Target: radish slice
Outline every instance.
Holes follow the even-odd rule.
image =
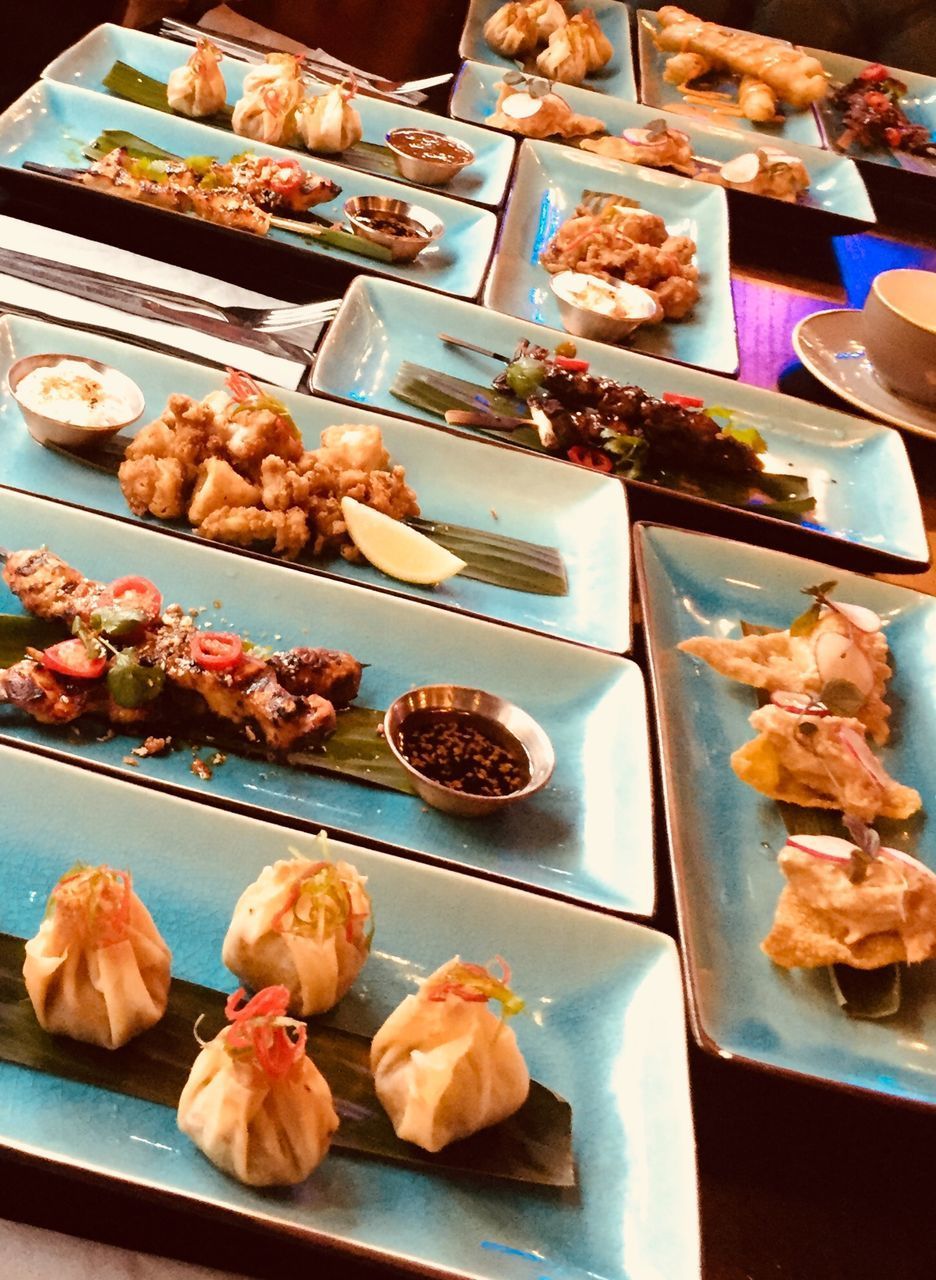
[[[874,634],[882,628],[882,620],[878,614],[866,607],[832,600],[828,600],[828,606],[843,616],[859,630],[867,634]]]
[[[621,137],[628,143],[635,146],[660,146],[669,141],[668,135],[664,133],[652,135],[648,129],[644,128],[623,129]]]
[[[746,184],[755,180],[760,170],[760,161],[756,153],[749,152],[734,158],[721,167],[721,175],[729,184]]]
[[[851,753],[868,775],[883,789],[887,787],[888,779],[880,763],[871,751],[862,737],[856,732],[846,725],[839,728],[839,737],[841,742]]]
[[[816,704],[810,694],[782,691],[775,691],[771,694],[770,701],[782,710],[792,713],[812,715],[822,717],[830,714],[827,708]]]
[[[791,836],[787,838],[787,846],[821,859],[838,863],[849,863],[851,859],[851,852],[855,847],[854,843],[840,837],[819,835]]]
[[[936,879],[936,872],[924,864],[918,859],[902,851],[888,847],[882,846],[879,853],[891,859],[913,867],[920,871],[930,878]]]
[[[525,92],[520,92],[509,95],[503,102],[501,108],[504,113],[511,118],[520,119],[529,118],[538,112],[543,104],[543,99],[538,99]]]
[[[865,699],[874,688],[874,674],[869,661],[864,653],[849,636],[844,636],[832,631],[820,632],[814,644],[814,656],[820,677],[824,683],[836,680],[847,681],[853,685]]]

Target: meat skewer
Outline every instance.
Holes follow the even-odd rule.
[[[304,172],[297,162],[248,156],[234,165],[208,161],[203,172],[181,162],[135,160],[125,148],[116,147],[86,169],[71,169],[24,162],[23,169],[72,181],[118,197],[180,213],[192,214],[206,221],[263,236],[274,228],[314,237],[333,224],[325,218],[310,224],[282,214],[307,214],[314,205],[338,197],[342,189],[328,179]]]
[[[0,673],[0,701],[14,705],[41,723],[65,724],[92,713],[120,726],[137,725],[157,717],[168,695],[179,694],[242,730],[250,743],[261,739],[270,750],[285,753],[303,742],[320,741],[336,728],[335,704],[346,705],[357,695],[363,666],[349,654],[326,649],[299,648],[259,657],[244,649],[239,636],[199,631],[179,604],[162,611],[158,593],[154,611],[136,628],[132,650],[107,644],[111,657],[81,659],[74,670],[58,661],[54,646],[44,652],[30,651],[26,658]],[[75,628],[81,638],[63,643],[83,648],[88,635],[101,648],[101,634],[92,627],[102,610],[113,609],[121,585],[138,599],[152,585],[141,579],[122,579],[110,585],[88,579],[52,552],[42,548],[5,553],[3,579],[31,614]],[[134,668],[143,675],[157,673],[156,694],[133,706],[122,705],[114,698],[108,676],[122,662],[125,667],[131,655]]]

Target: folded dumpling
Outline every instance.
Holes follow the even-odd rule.
[[[593,11],[586,9],[573,17],[568,25],[582,30],[587,63],[588,72],[592,73],[601,69],[612,59],[614,51],[611,43],[605,34]]]
[[[553,32],[567,23],[569,19],[560,0],[534,0],[526,4],[526,10],[535,18],[538,42],[546,43]]]
[[[870,823],[877,815],[904,820],[919,810],[922,803],[919,792],[892,779],[865,742],[865,727],[857,719],[832,715],[808,715],[770,703],[754,711],[748,720],[759,736],[732,753],[731,765],[740,779],[772,799],[815,808],[838,810]]]
[[[553,81],[571,85],[581,85],[589,72],[589,59],[592,47],[589,28],[574,20],[555,30],[550,37],[547,47],[536,58],[536,69],[544,76]]]
[[[167,88],[168,105],[175,111],[190,117],[204,117],[214,115],[221,111],[226,102],[226,86],[219,66],[222,56],[217,47],[207,40],[201,40],[185,65],[172,71],[168,77]]]
[[[407,997],[377,1032],[371,1045],[371,1063],[377,1094],[399,1137],[432,1152],[509,1117],[523,1105],[529,1092],[529,1072],[507,1018],[522,1009],[523,1003],[509,989],[509,972],[504,964],[501,979],[479,965],[464,963],[456,956],[422,983],[418,993]],[[489,998],[501,1002],[503,1013],[499,1018],[488,1008]]]
[[[133,890],[130,873],[105,866],[78,866],[61,878],[50,896],[47,913],[36,935],[27,941],[23,977],[38,1020],[46,1031],[115,1050],[157,1022],[166,1011],[170,981],[171,954],[144,905]]]
[[[195,1061],[178,1103],[178,1126],[216,1166],[246,1184],[257,1186],[290,1185],[303,1181],[323,1161],[339,1123],[328,1084],[306,1053],[306,1025],[285,1016],[289,997],[286,987],[269,987],[242,1005],[244,993],[241,989],[228,1000],[226,1012],[231,1024],[204,1046]]]
[[[313,861],[298,854],[264,868],[257,880],[247,887],[237,903],[223,945],[222,960],[235,975],[254,990],[276,984],[288,989],[290,1012],[299,1017],[313,1016],[332,1008],[346,993],[368,959],[372,936],[371,902],[365,888],[366,880],[348,862]]]
[[[336,85],[323,95],[305,100],[300,107],[297,117],[297,124],[303,144],[309,151],[321,154],[335,154],[345,151],[360,141],[363,135],[363,126],[359,112],[351,104],[353,90],[341,85]]]
[[[537,18],[531,10],[532,6],[522,3],[506,3],[496,10],[484,25],[483,34],[490,47],[504,57],[512,59],[521,58],[533,52],[538,41]]]
[[[297,113],[303,98],[303,87],[298,59],[290,54],[268,54],[264,64],[254,68],[245,76],[242,96],[235,106],[232,119],[232,129],[239,135],[272,145],[292,145],[298,141]]]
[[[857,606],[824,604],[815,607],[817,616],[812,626],[783,630],[733,639],[708,636],[693,637],[679,643],[679,649],[705,661],[720,674],[769,693],[784,692],[808,695],[818,700],[833,682],[841,690],[845,683],[854,689],[857,699],[850,713],[860,720],[874,740],[880,744],[887,742],[890,710],[884,699],[886,684],[892,673],[888,663],[889,649],[878,617]]]
[[[858,851],[851,841],[831,836],[791,836],[779,856],[779,866],[787,881],[779,899],[773,925],[761,948],[778,966],[812,968],[841,963],[859,969],[875,969],[893,963],[922,961],[936,956],[936,874],[908,854],[881,846],[872,859],[856,863],[854,856]]]

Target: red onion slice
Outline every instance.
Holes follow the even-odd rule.
[[[842,725],[839,730],[839,738],[842,743],[852,754],[871,779],[883,789],[887,787],[888,779],[880,763],[871,751],[864,739],[847,725]]]
[[[641,128],[623,129],[621,136],[628,143],[635,146],[649,146],[654,147],[664,145],[669,141],[668,134],[664,133],[655,136],[651,135],[648,129]]]
[[[854,843],[841,837],[818,835],[789,836],[786,842],[787,846],[823,860],[839,863],[850,863],[852,851],[855,847]]]

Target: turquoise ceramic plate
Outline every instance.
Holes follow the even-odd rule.
[[[802,588],[835,577],[839,598],[868,606],[883,616],[896,672],[890,687],[897,732],[883,754],[890,773],[922,792],[924,811],[933,814],[936,795],[931,764],[936,703],[936,600],[907,589],[829,569],[826,565],[698,534],[641,524],[636,531],[642,603],[652,670],[663,765],[665,797],[694,1029],[700,1044],[711,1051],[832,1083],[936,1105],[936,982],[932,963],[906,971],[901,1012],[880,1022],[849,1019],[836,1007],[826,971],[781,970],[758,950],[771,925],[783,880],[775,860],[786,834],[777,806],[737,780],[728,763],[730,753],[752,737],[747,718],[756,705],[754,691],[725,679],[674,647],[689,635],[738,636],[740,619],[782,628],[803,610]],[[930,865],[936,865],[936,839],[922,823],[908,847]]]
[[[26,161],[53,166],[82,167],[87,164],[81,150],[106,129],[126,130],[178,155],[207,154],[226,160],[244,149],[244,139],[182,117],[155,112],[125,101],[44,80],[33,86],[0,116],[0,165],[18,170]],[[469,298],[478,292],[491,251],[497,220],[492,212],[427,191],[420,191],[417,202],[444,221],[445,229],[440,239],[410,264],[383,263],[338,249],[319,249],[308,238],[274,228],[267,237],[295,248],[298,263],[312,265],[326,256],[357,268],[397,277]],[[360,173],[310,156],[309,168],[337,183],[343,190],[335,200],[315,207],[318,214],[342,220],[345,200],[354,195],[384,195],[410,201],[413,189],[387,179]],[[253,153],[292,158],[293,152],[252,142],[250,148]],[[236,247],[248,233],[214,227],[214,231]],[[151,216],[171,217],[181,228],[188,216],[150,209]]]
[[[549,275],[538,259],[562,223],[572,216],[585,191],[606,192],[636,200],[643,208],[664,218],[670,236],[686,235],[696,241],[701,297],[691,317],[679,323],[663,323],[636,329],[630,344],[642,352],[732,375],[738,370],[738,352],[729,271],[728,219],[725,192],[721,188],[641,167],[610,164],[586,153],[541,142],[526,142],[522,145],[496,251],[483,294],[486,305],[510,315],[561,328],[558,304],[549,284]]]
[[[532,1074],[571,1102],[579,1196],[452,1179],[334,1151],[308,1181],[295,1189],[265,1192],[240,1185],[211,1166],[177,1129],[174,1113],[165,1107],[0,1063],[0,1144],[81,1170],[240,1215],[263,1226],[439,1276],[469,1276],[476,1280],[528,1280],[544,1274],[576,1280],[696,1280],[700,1273],[695,1167],[682,1000],[676,950],[670,939],[634,924],[336,842],[329,853],[350,860],[368,877],[378,926],[368,966],[330,1020],[358,1033],[371,1034],[415,984],[455,952],[482,962],[504,951],[528,1008],[512,1022]],[[50,887],[77,857],[131,869],[137,889],[172,949],[176,976],[225,990],[237,985],[220,961],[221,943],[237,896],[263,866],[295,849],[318,858],[314,837],[162,796],[0,747],[3,810],[0,930],[28,937],[38,926]],[[26,797],[55,797],[39,825]]]
[[[690,137],[694,158],[702,166],[713,170],[756,147],[758,141],[712,122],[704,122],[617,98],[599,97],[587,90],[557,85],[556,90],[577,113],[602,119],[610,134],[619,135],[626,129],[643,128],[653,121],[663,118],[670,129],[679,129]],[[790,207],[811,209],[866,223],[875,223],[876,217],[861,177],[853,161],[786,139],[783,144],[788,153],[803,160],[812,182],[802,201]],[[484,126],[495,109],[503,70],[479,63],[466,62],[462,66],[451,96],[450,111],[457,119]],[[729,199],[741,197],[746,205],[753,198],[742,192],[729,192]],[[771,210],[784,202],[770,200]],[[563,144],[573,148],[578,144],[573,141]],[[616,167],[622,162],[610,161]]]
[[[604,33],[614,47],[614,54],[610,62],[600,71],[588,77],[585,83],[593,90],[632,101],[637,98],[631,47],[629,8],[617,0],[591,0],[590,4],[582,0],[564,0],[564,7],[570,15],[588,9],[597,17]],[[501,6],[502,0],[471,0],[459,47],[459,55],[463,58],[489,63],[505,69],[518,65],[495,52],[484,37],[483,28],[490,16]]]
[[[901,100],[901,106],[912,123],[924,126],[936,139],[936,78],[909,71],[888,67],[890,74],[907,85],[907,91]],[[936,161],[910,155],[906,152],[885,147],[868,150],[855,143],[844,150],[844,154],[864,162],[874,163],[929,176],[936,176]],[[830,75],[834,85],[847,84],[864,70],[871,61],[832,52],[808,48],[804,51],[817,57]],[[837,151],[835,144],[842,130],[841,114],[827,102],[818,107],[821,122],[826,135],[826,145]]]
[[[340,557],[320,563],[322,571],[346,580],[622,653],[630,643],[629,540],[626,497],[614,480],[580,469],[568,476],[537,456],[511,451],[502,455],[455,434],[427,433],[411,422],[380,417],[364,409],[345,410],[318,398],[277,392],[290,409],[310,448],[318,447],[322,430],[336,422],[378,422],[392,459],[404,466],[426,516],[560,548],[568,574],[569,594],[555,597],[514,591],[457,576],[436,588],[413,586],[388,578],[368,564],[351,564]],[[21,356],[48,352],[69,352],[101,360],[125,371],[142,388],[146,401],[143,424],[159,416],[173,392],[200,398],[223,385],[223,374],[114,341],[23,318],[0,319],[0,429],[5,443],[0,483],[134,521],[116,479],[39,446],[30,435],[3,378],[6,369]],[[148,527],[194,535],[189,524],[146,520]]]
[[[608,654],[458,616],[425,605],[229,553],[7,490],[0,492],[0,546],[12,549],[49,545],[90,576],[105,580],[138,572],[158,584],[166,600],[206,608],[199,620],[208,628],[246,632],[255,643],[277,646],[312,645],[348,650],[367,664],[358,702],[379,709],[415,685],[450,683],[479,687],[518,703],[540,722],[553,741],[558,767],[549,786],[530,800],[485,820],[458,819],[429,808],[413,797],[349,780],[230,756],[208,784],[193,777],[188,751],[127,763],[128,747],[139,739],[86,740],[25,721],[9,707],[0,707],[0,734],[114,771],[134,780],[170,786],[221,803],[235,803],[316,826],[325,825],[486,874],[633,914],[650,915],[653,906],[652,819],[643,679],[634,663]],[[0,593],[0,612],[23,611],[5,586]]]
[[[442,188],[432,190],[490,205],[499,205],[505,191],[515,151],[511,141],[493,137],[458,122],[451,124],[413,108],[360,94],[353,101],[360,115],[366,144],[384,145],[388,130],[401,127],[440,129],[470,146],[477,156],[474,162]],[[49,64],[42,73],[44,78],[106,94],[102,81],[117,59],[164,83],[173,69],[185,63],[192,50],[176,42],[112,24],[100,25]],[[242,94],[243,81],[251,65],[227,57],[220,66],[228,89],[227,100],[231,107]],[[357,169],[358,165],[354,148],[347,153],[326,158]],[[391,157],[387,157],[391,177],[405,182],[394,169]],[[311,166],[317,163],[307,152],[299,150]]]
[[[705,106],[693,105],[687,103],[677,87],[663,80],[665,63],[670,54],[659,51],[652,34],[660,29],[654,11],[638,10],[637,20],[640,75],[640,100],[649,106],[674,111],[685,117],[704,122],[714,122],[728,129],[754,133],[766,140],[775,139],[821,146],[821,133],[815,114],[811,109],[796,112],[779,104],[784,123],[774,126],[759,125],[742,117],[718,112]]]
[[[807,528],[823,537],[843,540],[867,551],[926,565],[929,555],[919,501],[904,444],[898,433],[875,423],[796,399],[692,370],[679,368],[633,353],[579,340],[577,350],[598,372],[627,384],[634,383],[657,395],[670,390],[740,410],[760,430],[769,447],[768,469],[807,475],[819,507]],[[395,283],[361,278],[353,283],[319,350],[313,373],[314,386],[322,392],[356,404],[417,415],[420,411],[396,399],[389,390],[402,361],[413,360],[473,382],[487,382],[499,368],[494,360],[438,341],[440,332],[462,337],[487,349],[510,355],[522,337],[551,347],[565,335],[438,296],[415,308],[411,291]],[[748,513],[749,518],[763,523],[770,518]]]

